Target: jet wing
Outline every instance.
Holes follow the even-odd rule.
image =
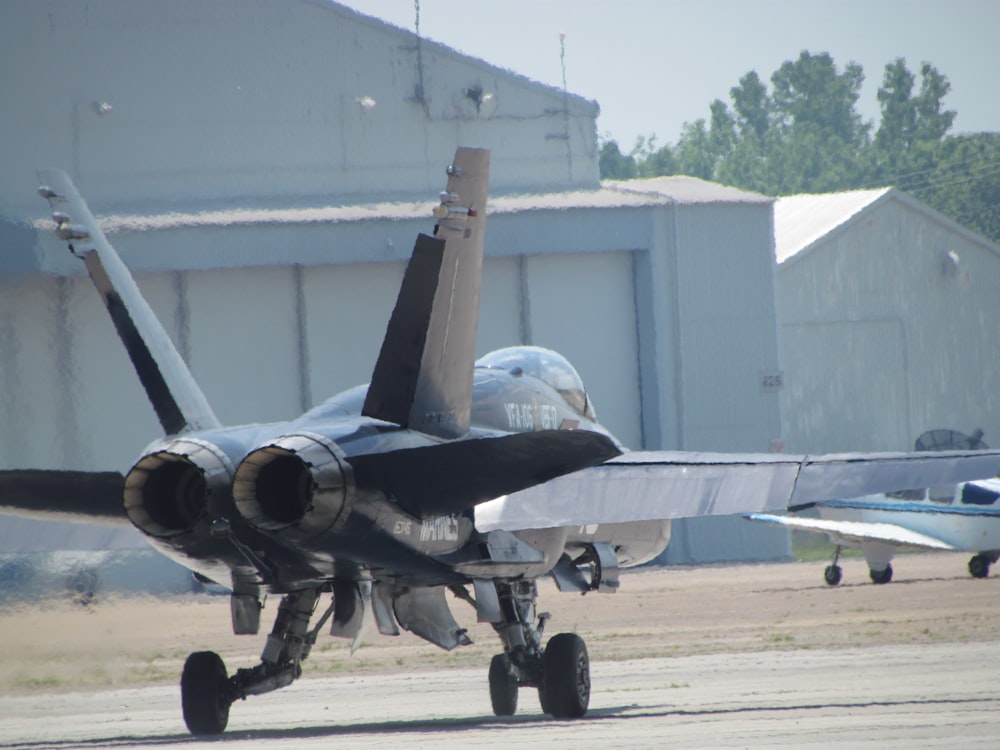
[[[0,470],[0,513],[10,514],[41,520],[57,520],[134,528],[125,513],[122,501],[124,478],[120,473],[52,470]]]
[[[950,451],[940,452],[804,455],[671,452],[631,452],[606,462],[485,503],[476,507],[476,526],[480,531],[528,529],[776,511],[836,497],[855,497],[875,493],[953,483],[996,475],[1000,467],[1000,451]]]
[[[758,521],[780,525],[789,528],[828,534],[836,541],[857,544],[874,541],[897,545],[933,550],[957,550],[954,546],[935,538],[894,524],[842,521],[761,514],[747,515],[748,520]]]

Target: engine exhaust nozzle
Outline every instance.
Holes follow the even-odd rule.
[[[250,524],[262,531],[281,534],[300,539],[308,539],[329,530],[336,530],[346,521],[353,492],[353,475],[344,453],[334,442],[320,435],[304,433],[279,437],[257,448],[246,455],[235,472],[233,483],[233,497],[237,509]]]

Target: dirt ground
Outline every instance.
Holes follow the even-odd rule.
[[[822,582],[823,562],[661,568],[622,572],[621,588],[616,594],[561,594],[547,580],[540,583],[539,610],[553,613],[546,634],[572,630],[585,637],[593,662],[633,658],[903,644],[1000,641],[1000,578],[972,579],[967,572],[968,554],[906,554],[894,560],[895,581],[881,587],[870,583],[863,559],[843,559],[844,583],[832,589]],[[274,598],[266,603],[260,636],[232,636],[226,597],[202,595],[161,600],[139,597],[99,600],[88,608],[59,601],[19,607],[0,613],[0,641],[6,644],[0,687],[2,694],[177,682],[184,660],[190,651],[208,649],[220,652],[230,670],[256,664],[277,607]],[[476,623],[472,608],[454,599],[451,606],[458,622],[469,629],[474,645],[446,653],[407,633],[395,639],[373,633],[352,657],[347,642],[322,633],[305,667],[305,677],[353,672],[366,673],[454,666],[485,668],[500,644],[490,626]]]

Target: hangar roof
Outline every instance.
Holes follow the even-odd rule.
[[[950,229],[1000,254],[1000,247],[986,238],[966,228],[916,199],[895,188],[884,187],[878,189],[850,191],[822,194],[804,194],[777,198],[774,207],[774,226],[776,262],[781,264],[793,258],[802,256],[824,238],[834,232],[846,227],[887,200],[897,201],[929,219],[948,225]]]
[[[809,247],[814,243],[851,219],[890,192],[891,188],[872,189],[822,194],[804,194],[777,198],[774,207],[775,250],[777,262],[782,263],[790,257]]]
[[[680,204],[731,203],[771,203],[775,199],[763,195],[707,181],[692,176],[668,176],[644,179],[603,181],[602,185],[606,188],[626,193],[657,195]]]
[[[216,227],[264,224],[297,224],[351,222],[369,220],[393,220],[424,219],[431,216],[434,201],[415,201],[284,208],[238,208],[191,212],[173,212],[158,214],[109,215],[100,218],[102,229],[109,234],[121,231],[141,231],[196,227]],[[534,210],[561,210],[577,208],[630,208],[667,204],[670,198],[660,193],[624,191],[609,188],[536,194],[525,194],[493,197],[488,201],[487,212],[491,215],[508,214]],[[35,229],[47,230],[52,228],[49,220],[35,221]]]

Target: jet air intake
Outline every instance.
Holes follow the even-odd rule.
[[[233,480],[233,496],[237,509],[250,524],[262,531],[298,540],[310,539],[329,530],[336,530],[346,521],[354,488],[353,475],[344,453],[335,443],[319,435],[306,433],[282,436],[248,453],[238,467]]]
[[[143,456],[126,475],[123,493],[123,502],[126,513],[134,525],[150,537],[167,538],[191,532],[210,510],[209,506],[214,497],[227,497],[232,474],[231,464],[226,456],[215,446],[208,442],[192,438],[181,438]]]

